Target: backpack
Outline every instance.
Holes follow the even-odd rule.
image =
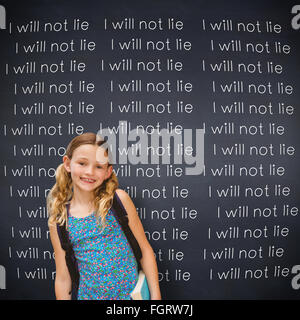
[[[77,262],[73,249],[72,245],[69,238],[68,232],[66,228],[66,223],[61,226],[57,224],[57,230],[60,241],[62,248],[66,253],[65,257],[67,266],[69,271],[72,283],[72,291],[68,294],[72,294],[72,299],[77,300],[77,295],[79,284],[79,274]],[[116,219],[120,225],[131,247],[137,262],[139,272],[142,268],[141,267],[140,260],[142,257],[142,253],[139,245],[130,228],[128,224],[128,215],[121,201],[116,192],[115,193],[113,199],[113,203],[111,209]],[[67,204],[67,212],[69,212],[69,204]]]

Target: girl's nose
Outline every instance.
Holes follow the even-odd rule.
[[[91,166],[87,166],[85,172],[87,174],[93,175],[93,167]]]

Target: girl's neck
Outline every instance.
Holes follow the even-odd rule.
[[[71,202],[73,206],[86,207],[92,206],[94,200],[94,196],[93,193],[85,194],[84,194],[74,191],[71,201]]]

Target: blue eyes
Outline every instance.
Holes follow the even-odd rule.
[[[78,163],[81,165],[85,165],[85,163],[81,162]],[[102,166],[97,166],[98,169],[102,169]]]

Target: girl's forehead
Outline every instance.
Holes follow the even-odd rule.
[[[96,153],[98,146],[93,145],[89,144],[85,144],[78,147],[73,151],[73,156],[77,156],[75,157],[81,156],[94,155]]]
[[[82,145],[75,149],[73,152],[72,158],[75,160],[82,159],[90,160],[96,162],[102,163],[107,161],[104,160],[108,159],[104,156],[103,152],[99,152],[99,149],[100,147],[96,145],[90,145],[86,144],[88,145]],[[98,161],[101,160],[100,162]]]

